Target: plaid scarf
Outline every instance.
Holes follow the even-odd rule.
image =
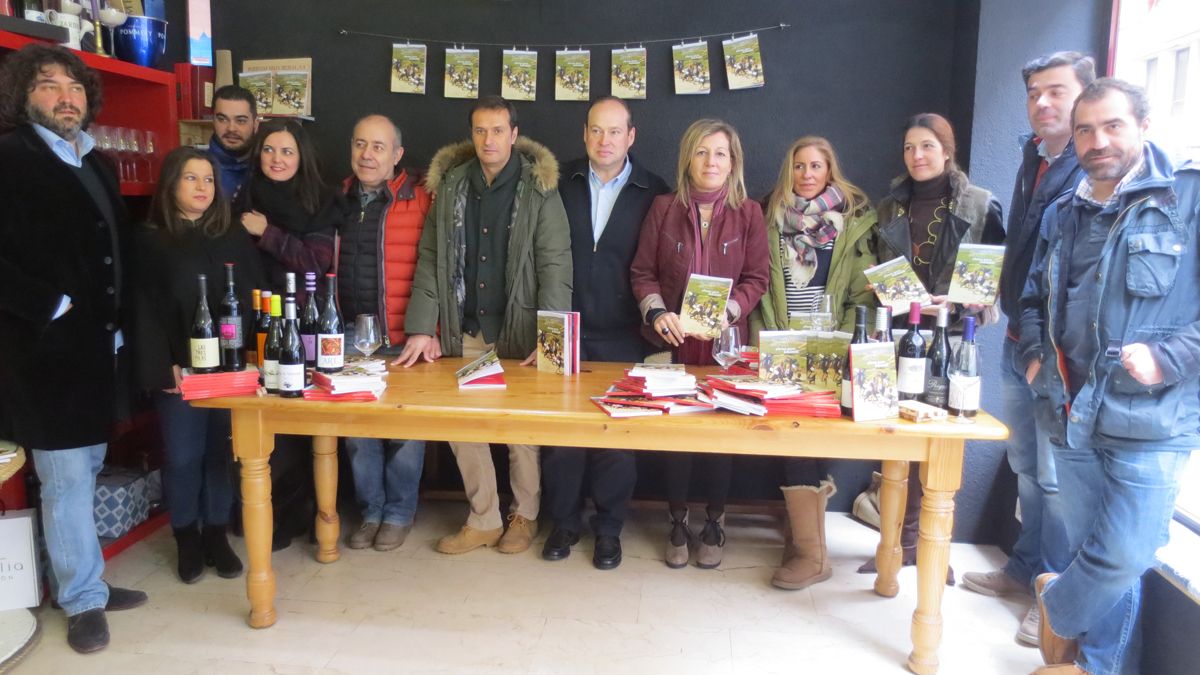
[[[777,217],[782,241],[788,254],[787,262],[793,283],[800,288],[804,288],[816,273],[817,260],[816,249],[834,241],[844,228],[844,215],[841,211],[846,198],[837,187],[830,184],[823,193],[811,200],[795,195],[792,204],[786,204]]]

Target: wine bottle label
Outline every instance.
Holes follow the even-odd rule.
[[[947,407],[949,384],[947,378],[937,377],[929,377],[925,383],[925,390],[922,400],[928,404],[943,408]]]
[[[907,394],[921,394],[924,390],[926,370],[926,359],[920,358],[900,357],[898,361],[897,374],[897,388],[899,392]]]
[[[316,335],[308,334],[310,335],[302,335],[301,338],[304,348],[305,360],[308,364],[314,362],[316,357]]]
[[[981,389],[981,378],[978,376],[950,375],[949,382],[948,406],[957,410],[972,411],[979,410]]]
[[[852,408],[852,384],[850,380],[842,379],[841,384],[840,405],[846,408]]]
[[[299,391],[303,389],[305,384],[305,369],[303,364],[294,364],[290,365],[278,364],[278,389],[281,391]]]
[[[279,389],[279,362],[276,360],[264,360],[263,377],[264,386],[269,390],[275,390]]]
[[[220,320],[219,332],[220,330],[220,347],[223,349],[241,349],[244,345],[241,317],[222,317]]]
[[[316,356],[316,364],[318,368],[340,368],[344,366],[344,334],[317,334],[316,339],[318,348]]]
[[[207,368],[215,368],[220,365],[219,358],[219,342],[218,338],[210,338],[202,339],[192,338],[189,340],[190,346],[190,361],[192,369]]]

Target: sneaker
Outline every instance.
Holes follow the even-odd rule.
[[[1038,604],[1034,603],[1027,612],[1017,631],[1016,638],[1018,642],[1031,647],[1038,647],[1039,643],[1039,631],[1041,615]]]
[[[384,523],[379,527],[375,536],[373,545],[375,550],[383,552],[393,550],[402,546],[412,528],[412,524],[404,525],[400,525],[389,523]]]
[[[509,514],[509,528],[500,539],[497,547],[500,552],[508,554],[522,553],[529,548],[538,531],[538,525],[536,520],[529,520],[517,514]]]
[[[352,534],[348,541],[348,547],[352,549],[364,549],[369,548],[374,544],[375,538],[382,525],[378,522],[364,522],[356,532]]]
[[[1024,595],[1030,595],[1031,591],[1028,586],[1017,581],[1000,568],[987,573],[971,572],[963,574],[963,586],[970,590],[983,595],[993,597],[998,597]]]
[[[446,554],[462,554],[482,547],[495,546],[503,534],[503,528],[496,528],[492,530],[478,530],[464,525],[459,532],[441,538],[437,543],[435,548],[439,552]]]

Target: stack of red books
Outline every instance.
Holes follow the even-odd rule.
[[[624,377],[616,380],[604,395],[592,399],[595,404],[611,416],[619,417],[706,412],[713,410],[714,406],[697,398],[695,376],[687,373],[683,364],[636,364],[633,368],[627,369]]]
[[[259,373],[256,367],[249,365],[241,371],[200,374],[191,373],[189,369],[184,369],[180,387],[184,400],[193,400],[223,397],[256,395],[259,387],[258,379]]]
[[[820,417],[839,417],[841,413],[839,402],[834,392],[824,391],[805,392],[799,386],[782,384],[769,384],[758,380],[756,376],[746,375],[715,375],[707,377],[705,382],[699,386],[700,400],[709,402],[717,407],[748,415],[778,415]]]

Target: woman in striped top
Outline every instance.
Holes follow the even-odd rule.
[[[845,331],[853,330],[855,304],[873,306],[875,301],[862,271],[876,264],[874,234],[877,217],[865,193],[844,177],[832,146],[824,137],[808,136],[796,140],[786,152],[776,185],[766,202],[768,245],[771,256],[769,285],[758,308],[751,316],[751,333],[756,342],[759,330],[787,330],[790,314],[816,311],[822,295],[831,295],[834,328]],[[784,495],[790,524],[782,564],[771,581],[777,587],[795,591],[829,578],[831,569],[827,559],[824,532],[825,507],[836,489],[828,472],[828,460],[813,458],[789,458],[784,460]]]

